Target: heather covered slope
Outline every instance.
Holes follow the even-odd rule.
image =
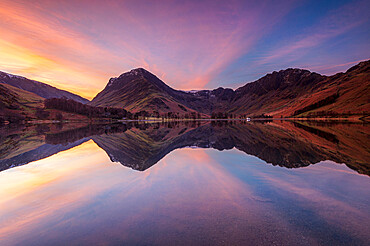
[[[336,98],[327,104],[304,112],[300,115],[304,116],[318,114],[322,112],[332,112],[337,114],[352,115],[350,114],[370,115],[370,61],[365,62],[362,62],[351,68],[345,73],[341,73],[328,77],[324,82],[320,83],[318,88],[312,93],[302,98],[301,105],[297,105],[295,109],[307,108],[314,103],[329,97],[333,95],[337,95]],[[294,109],[291,109],[292,112]]]
[[[61,90],[47,84],[40,82],[28,79],[27,78],[2,72],[0,72],[0,83],[4,83],[23,90],[33,93],[45,99],[50,98],[58,98],[65,97],[69,99],[72,99],[78,102],[85,103],[89,101],[82,97],[64,90]]]

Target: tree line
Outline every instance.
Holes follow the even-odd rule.
[[[46,109],[55,109],[60,110],[65,112],[74,113],[86,116],[90,118],[105,118],[120,119],[125,118],[129,115],[133,115],[126,110],[122,108],[102,107],[96,107],[77,102],[71,99],[63,98],[51,98],[45,100],[44,103]],[[38,110],[35,115],[39,118],[44,118],[47,113],[43,112],[42,110]]]
[[[274,118],[270,115],[264,114],[253,115],[245,114],[236,114],[224,112],[212,112],[211,115],[211,119],[246,119],[247,117],[252,118]]]
[[[44,101],[45,109],[55,109],[67,112],[79,114],[87,116],[90,118],[104,118],[123,119],[123,118],[136,120],[143,119],[151,118],[174,119],[199,119],[202,117],[200,113],[195,112],[191,112],[184,114],[180,114],[176,112],[159,113],[158,111],[149,111],[143,110],[133,113],[130,112],[122,108],[104,107],[96,107],[80,103],[75,101],[71,99],[63,98],[51,98]],[[45,119],[49,116],[49,112],[48,112],[43,109],[38,109],[36,113],[36,117],[40,119]]]

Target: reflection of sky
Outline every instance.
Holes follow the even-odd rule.
[[[333,244],[363,242],[370,239],[366,232],[370,225],[369,177],[360,175],[342,165],[326,162],[299,169],[289,169],[272,166],[255,157],[247,155],[234,149],[229,151],[219,151],[208,149],[179,149],[168,155],[157,164],[143,172],[135,171],[116,163],[111,163],[106,154],[91,141],[77,147],[27,165],[10,169],[0,173],[0,240],[5,244],[26,243],[30,245],[49,244],[84,243],[143,243],[164,244],[168,243],[187,244],[191,242],[217,244],[225,244],[262,242],[266,244],[277,243],[305,244],[329,243]]]

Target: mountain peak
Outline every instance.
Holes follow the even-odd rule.
[[[145,69],[140,67],[139,67],[123,73],[117,77],[114,77],[110,78],[108,83],[107,86],[108,87],[112,86],[116,81],[126,80],[130,80],[130,82],[133,78],[140,77],[144,77],[144,75],[150,75],[154,76],[154,75]]]
[[[352,72],[357,70],[360,71],[364,72],[369,71],[370,67],[370,60],[365,60],[367,61],[363,61],[352,67],[347,70],[346,73]]]
[[[151,73],[143,68],[140,67],[138,68],[133,69],[128,72],[126,72],[120,75],[118,78],[121,78],[127,76],[135,76],[142,75],[146,73]]]

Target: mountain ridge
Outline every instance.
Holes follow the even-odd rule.
[[[105,88],[101,91],[90,101],[67,91],[61,90],[41,82],[30,80],[24,77],[0,72],[0,83],[9,87],[3,89],[5,95],[17,91],[28,97],[32,101],[40,101],[40,97],[45,99],[63,97],[94,106],[123,108],[134,113],[144,110],[155,116],[172,115],[183,116],[196,114],[206,118],[215,113],[221,112],[236,117],[251,117],[261,115],[270,115],[276,118],[286,117],[345,117],[356,115],[368,116],[370,105],[370,60],[366,60],[350,68],[346,72],[328,76],[322,75],[308,70],[296,68],[290,68],[269,73],[257,80],[235,89],[221,87],[211,90],[197,90],[187,91],[177,90],[169,86],[155,75],[143,68],[133,69],[118,76],[110,78]],[[5,96],[4,103],[9,106]]]
[[[173,89],[153,74],[142,68],[137,68],[110,79],[106,86],[89,104],[96,106],[122,107],[133,112],[143,110],[165,113],[172,111],[179,113],[184,113],[192,110],[209,115],[214,112],[227,112],[233,114],[243,114],[254,115],[269,114],[273,116],[281,116],[285,117],[309,114],[324,114],[320,111],[323,106],[325,110],[338,114],[368,112],[369,104],[366,93],[360,93],[359,88],[368,93],[370,82],[370,60],[359,63],[343,73],[338,73],[328,77],[305,69],[293,68],[272,72],[253,82],[248,83],[236,89],[220,87],[212,90],[184,91]],[[351,108],[344,105],[352,105],[349,100],[351,90],[359,93],[358,103]],[[337,101],[343,108],[333,106]],[[337,97],[333,100],[325,99]]]

